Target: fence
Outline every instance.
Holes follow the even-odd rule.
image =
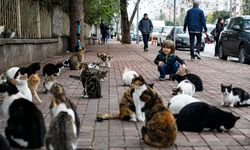
[[[52,29],[51,24],[51,13],[47,9],[43,8],[40,7],[38,2],[35,2],[31,0],[0,0],[0,26],[5,26],[5,29],[9,31],[14,32],[16,33],[16,37],[21,38],[49,38],[52,36],[51,29]]]

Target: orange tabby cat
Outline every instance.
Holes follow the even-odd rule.
[[[86,51],[85,49],[81,49],[78,53],[71,56],[69,60],[69,66],[71,70],[77,70],[81,69],[80,67],[85,55]]]
[[[28,85],[31,91],[33,97],[34,95],[37,100],[41,103],[42,103],[42,102],[37,93],[37,89],[40,83],[40,78],[38,74],[36,73],[37,74],[33,74],[29,77],[28,81]]]

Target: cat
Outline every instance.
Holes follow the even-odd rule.
[[[23,76],[26,72],[28,76],[28,79],[32,74],[36,74],[38,70],[39,71],[41,67],[41,62],[35,62],[31,64],[27,67],[23,67],[19,68],[19,69],[15,75],[14,78],[16,78],[18,74],[18,72],[20,72]]]
[[[150,88],[147,88],[147,89],[143,91],[140,97],[141,101],[145,102],[145,104],[143,108],[142,109],[143,112],[145,112],[146,120],[145,127],[144,125],[141,129],[142,138],[146,144],[147,144],[158,147],[167,147],[173,145],[176,140],[177,132],[177,127],[174,116],[172,114],[164,105],[161,99],[158,95],[156,91]]]
[[[198,91],[203,91],[203,83],[201,79],[198,75],[190,73],[187,74],[183,76],[176,74],[172,76],[172,80],[174,81],[175,80],[179,83],[183,80],[187,79],[193,83],[195,87],[195,90]]]
[[[134,71],[133,71],[126,67],[123,71],[122,78],[122,79],[124,86],[127,85],[129,85],[130,87],[133,78],[136,77],[140,76]]]
[[[77,135],[79,135],[80,127],[80,120],[77,113],[77,108],[75,104],[70,101],[70,99],[68,99],[65,93],[65,91],[62,85],[56,82],[55,81],[51,87],[50,87],[49,91],[58,102],[62,102],[66,104],[68,108],[73,110],[75,118],[75,123],[77,131]],[[53,106],[52,104],[51,107]]]
[[[11,150],[11,148],[8,141],[6,139],[1,133],[0,135],[0,149],[3,150]]]
[[[90,72],[89,72],[86,77],[86,80],[84,84],[85,85],[84,92],[84,97],[87,96],[85,97],[92,98],[100,98],[102,97],[101,92],[101,85],[100,80],[98,76]]]
[[[222,132],[224,130],[220,127],[222,126],[227,130],[229,130],[234,127],[236,122],[241,117],[236,116],[229,112],[224,111],[214,106],[212,106],[204,102],[194,102],[187,105],[183,108],[182,109],[179,114],[176,121],[178,128],[179,131],[181,131],[202,132],[203,129],[206,128],[210,129],[210,131],[217,130],[218,132]]]
[[[119,109],[119,113],[115,114],[98,114],[97,117],[97,121],[101,121],[111,119],[120,119],[120,120],[136,122],[137,120],[135,112],[135,106],[134,102],[132,98],[132,94],[134,91],[134,89],[132,88],[128,88],[123,94],[121,98],[120,97]]]
[[[68,60],[67,58],[62,61],[62,62],[65,68],[66,67],[70,67],[69,64],[69,58]]]
[[[241,88],[233,87],[231,86],[233,85],[227,85],[229,86],[221,84],[221,88],[222,96],[223,101],[221,105],[226,106],[234,107],[235,105],[235,107],[239,106],[237,107],[244,106],[249,106],[250,104],[250,98],[249,93],[248,93],[242,89]]]
[[[9,81],[15,79],[15,76],[18,76],[16,75],[18,71],[20,68],[18,67],[12,67],[6,71],[6,74],[7,78]]]
[[[16,83],[15,81],[17,89],[24,95],[26,99],[32,102],[32,94],[30,89],[28,85],[28,79],[27,74],[23,74],[25,75],[17,75],[19,76],[15,79]]]
[[[101,65],[102,66],[110,68],[111,66],[112,56],[108,55],[110,54],[101,53],[97,53],[97,57],[100,59]]]
[[[50,124],[49,129],[46,135],[46,141],[45,139],[46,147],[49,150],[59,149],[57,150],[66,149],[64,150],[72,149],[76,149],[77,147],[77,139],[79,135],[79,119],[75,107],[65,95],[64,90],[61,85],[55,82],[51,88],[50,91],[53,95],[54,97],[51,101],[50,109],[53,118]]]
[[[56,65],[51,63],[46,64],[43,68],[43,75],[44,77],[46,73],[48,76],[54,75],[55,76],[59,76],[59,75],[61,71],[64,67],[63,63],[62,62],[58,62]]]
[[[132,82],[131,84],[134,89],[134,91],[132,95],[132,97],[134,101],[136,109],[136,116],[139,122],[140,121],[142,122],[145,121],[145,113],[141,111],[141,108],[144,107],[145,102],[141,101],[140,98],[140,97],[144,90],[146,90],[149,86],[140,74],[138,77],[133,78]]]
[[[45,89],[45,92],[43,93],[46,93],[50,90],[52,86],[55,81],[54,77],[52,76],[54,75],[49,76],[45,74],[45,76],[44,80],[43,85]]]
[[[81,69],[82,63],[83,60],[85,55],[86,51],[85,49],[81,49],[77,54],[72,55],[69,59],[69,64],[70,70],[77,70]]]
[[[91,68],[99,70],[100,69],[99,65],[100,67],[100,63],[99,63],[92,62],[88,64],[88,68]]]
[[[182,80],[178,85],[177,88],[172,90],[173,91],[173,95],[182,94],[186,94],[192,96],[194,95],[195,91],[195,87],[192,82],[188,81],[190,80],[184,79],[186,80]]]
[[[38,74],[36,73],[37,74],[33,74],[29,77],[28,82],[29,89],[31,90],[32,96],[33,96],[37,99],[39,103],[42,103],[42,101],[39,97],[37,93],[37,90],[40,83],[40,78]]]
[[[2,105],[2,109],[3,115],[7,122],[7,124],[5,129],[5,133],[6,137],[9,142],[11,147],[23,149],[23,148],[27,149],[31,149],[38,148],[42,147],[44,143],[44,139],[46,130],[44,121],[43,116],[41,112],[33,103],[23,97],[25,96],[10,82],[8,81],[1,84],[0,85],[0,92],[4,97],[4,99]]]
[[[172,113],[175,117],[177,117],[182,108],[191,103],[196,102],[200,102],[200,100],[193,97],[189,95],[185,94],[180,94],[178,95],[177,95],[171,98],[168,102],[167,106],[168,108]]]

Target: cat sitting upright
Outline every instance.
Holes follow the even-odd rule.
[[[248,106],[250,105],[250,98],[249,93],[248,93],[242,89],[241,88],[233,87],[231,86],[233,85],[225,85],[221,84],[221,88],[222,96],[223,101],[221,105],[233,107]]]
[[[100,59],[101,65],[102,66],[110,68],[111,66],[112,56],[108,55],[110,54],[101,53],[97,53],[97,57]]]
[[[69,62],[70,71],[71,70],[77,70],[81,69],[82,63],[83,60],[85,55],[86,51],[85,49],[81,49],[77,54],[74,54],[70,57],[68,62]]]
[[[45,144],[46,142],[46,148],[49,150],[59,150],[63,149],[68,150],[76,149],[77,147],[77,139],[79,135],[79,128],[80,124],[76,109],[76,107],[65,95],[65,93],[63,87],[59,84],[55,82],[50,89],[50,92],[53,96],[50,107],[51,114],[53,118],[50,124],[49,129],[46,135]]]
[[[175,119],[172,114],[164,105],[161,99],[158,95],[156,91],[148,87],[147,89],[143,91],[140,97],[141,101],[145,102],[145,104],[143,108],[142,109],[143,112],[145,112],[146,120],[145,126],[142,127],[141,131],[144,142],[150,145],[158,147],[167,147],[173,145],[176,139],[177,133],[177,128],[176,124]]]
[[[134,71],[126,67],[123,71],[122,78],[122,80],[125,86],[126,85],[131,86],[132,79],[135,77],[136,77],[140,76]]]
[[[43,116],[41,112],[33,103],[26,99],[25,98],[23,94],[10,82],[7,81],[0,84],[0,92],[4,97],[4,99],[1,107],[5,120],[6,118],[7,124],[5,130],[5,134],[11,146],[12,147],[22,149],[33,149],[42,147],[44,143],[44,139],[46,130],[44,121]]]
[[[51,63],[46,64],[43,68],[43,76],[48,75],[48,76],[55,75],[53,76],[58,76],[63,68],[64,68],[64,64],[62,62],[58,62],[56,65]]]
[[[236,116],[231,113],[224,111],[216,107],[203,102],[194,102],[187,105],[183,108],[182,109],[179,114],[176,121],[178,128],[179,131],[185,131],[200,132],[205,128],[207,128],[211,130],[211,131],[216,130],[219,132],[221,132],[224,130],[220,127],[222,126],[227,130],[229,130],[234,127],[236,122],[236,121],[241,118]]]

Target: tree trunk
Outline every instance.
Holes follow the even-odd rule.
[[[84,24],[83,7],[83,0],[70,0],[69,9],[70,28],[70,51],[79,51],[75,48],[77,44],[77,21],[80,21],[80,40],[81,46],[84,46]]]
[[[139,5],[140,1],[141,0],[137,0],[137,1],[132,14],[129,22],[130,23],[130,27],[132,23],[136,13],[138,9],[137,9]]]
[[[130,25],[127,12],[127,0],[120,0],[121,17],[122,31],[122,44],[131,44],[130,29]]]

